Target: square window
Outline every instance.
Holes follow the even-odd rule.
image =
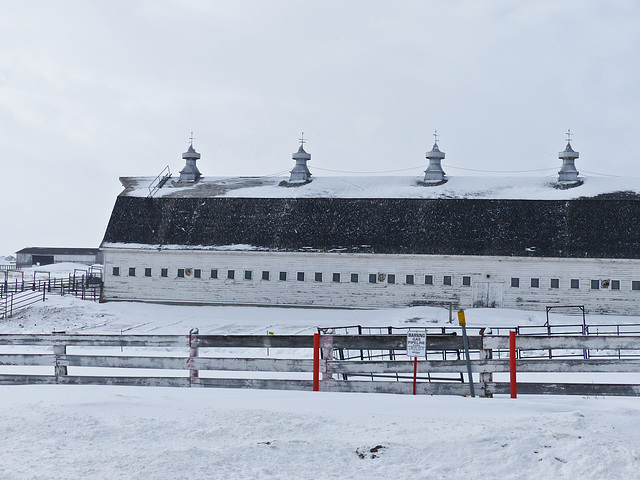
[[[531,288],[539,288],[539,278],[531,278],[530,284]]]
[[[185,274],[185,269],[178,269],[177,272],[177,277],[182,278],[184,278]]]
[[[556,279],[552,278],[550,282],[550,287],[553,289],[558,289],[559,287],[559,279],[555,278]]]
[[[425,275],[424,279],[425,285],[433,285],[433,275]]]
[[[322,282],[322,272],[315,272],[314,279],[315,282]]]
[[[252,280],[252,271],[248,270],[245,270],[244,273],[244,279],[247,280]]]
[[[511,287],[515,288],[519,288],[519,278],[515,277],[512,277],[511,280]]]
[[[118,276],[120,275],[120,271],[119,267],[113,267],[112,274],[114,276]]]
[[[152,269],[150,268],[145,268],[145,277],[151,277],[152,275]]]
[[[339,273],[333,273],[332,276],[332,281],[338,283],[340,283],[341,279],[341,274]]]
[[[405,283],[409,285],[413,285],[414,283],[414,275],[410,274],[408,275],[406,275]]]
[[[228,270],[227,275],[227,279],[235,279],[235,270]]]
[[[395,284],[395,274],[388,274],[387,279],[387,283],[390,284]]]
[[[632,281],[632,290],[636,291],[639,290],[640,290],[640,281]]]
[[[211,269],[210,276],[211,279],[218,279],[218,269]]]
[[[262,271],[262,280],[270,280],[270,272],[268,271]]]
[[[194,278],[201,278],[201,269],[194,269]]]
[[[373,283],[373,284],[377,283],[377,274],[373,273],[369,274],[369,283]]]
[[[287,272],[279,272],[279,280],[282,281],[286,281],[287,279]]]
[[[592,290],[596,290],[599,289],[600,284],[599,280],[591,280],[590,283],[590,287]]]
[[[305,273],[303,272],[297,272],[297,281],[304,281],[305,279]]]
[[[359,279],[359,274],[357,273],[351,273],[350,279],[351,277],[351,283],[358,283]]]
[[[168,268],[161,268],[161,277],[168,277]]]
[[[618,280],[611,280],[611,289],[614,290],[620,290],[620,281]]]
[[[135,267],[129,267],[129,276],[135,276],[135,269],[136,271]]]
[[[573,289],[579,289],[580,287],[579,283],[580,285],[579,279],[571,279],[570,284],[570,288]]]
[[[471,277],[469,276],[463,276],[462,281],[462,285],[465,286],[470,286],[471,284]]]
[[[452,284],[452,276],[444,276],[443,279],[443,284],[449,286],[453,285]]]

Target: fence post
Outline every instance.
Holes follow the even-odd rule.
[[[53,345],[53,352],[55,356],[55,371],[56,383],[60,383],[60,377],[67,376],[68,372],[68,367],[65,365],[61,365],[60,360],[60,355],[66,355],[66,345]]]
[[[187,360],[187,365],[189,372],[189,386],[194,386],[198,377],[198,371],[195,365],[195,360],[198,356],[197,336],[200,331],[196,328],[192,328],[189,333],[189,357]]]
[[[510,351],[510,388],[511,398],[517,398],[517,393],[516,370],[516,334],[514,331],[510,331],[509,339]]]
[[[493,373],[481,371],[479,374],[479,380],[483,389],[483,397],[488,398],[493,398],[493,394],[488,392],[488,388],[487,385],[489,382],[493,382]],[[479,352],[479,360],[487,360],[492,358],[492,349],[484,349],[484,334],[480,338],[482,342],[481,348]]]
[[[313,391],[319,391],[319,374],[320,352],[320,333],[314,333],[313,369]]]
[[[322,348],[322,354],[324,361],[324,367],[322,377],[322,381],[332,380],[333,376],[331,370],[331,362],[333,358],[333,331],[334,330],[330,329],[331,334],[325,334],[320,337],[320,348]]]

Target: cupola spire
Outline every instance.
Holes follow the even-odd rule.
[[[191,132],[190,143],[187,152],[182,154],[182,158],[185,159],[186,163],[185,167],[180,172],[179,182],[186,183],[192,183],[197,181],[202,176],[196,165],[196,161],[202,156],[193,148],[193,132]]]
[[[306,141],[304,138],[304,133],[303,131],[300,140],[300,146],[297,152],[292,155],[292,159],[296,162],[290,173],[289,183],[304,183],[310,181],[312,175],[307,166],[307,162],[311,159],[311,155],[304,150],[304,144]]]
[[[445,173],[442,168],[441,162],[445,157],[445,152],[440,151],[437,143],[438,139],[437,129],[433,134],[434,138],[434,145],[431,151],[426,153],[426,157],[429,161],[429,165],[425,171],[424,184],[431,186],[439,185],[445,182]]]
[[[570,143],[571,141],[571,133],[569,128],[567,135],[567,145],[564,151],[559,152],[558,156],[563,162],[560,170],[558,173],[558,183],[568,187],[577,185],[581,183],[578,178],[578,172],[575,166],[575,160],[579,157],[579,153],[573,150]]]

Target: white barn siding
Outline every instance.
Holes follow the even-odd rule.
[[[585,305],[590,312],[637,314],[640,290],[632,290],[632,282],[640,280],[640,260],[544,258],[516,257],[409,255],[241,251],[128,249],[107,247],[105,251],[105,272],[104,299],[203,304],[244,304],[343,307],[387,307],[423,304],[452,304],[457,308],[488,306],[511,308],[543,309],[548,305]],[[385,274],[384,282],[369,283],[369,274]],[[191,269],[191,273],[183,278],[177,278],[178,269]],[[433,285],[425,285],[425,275],[433,275]],[[341,283],[332,282],[333,273],[340,273]],[[414,285],[406,284],[406,275],[414,275]],[[611,280],[619,281],[620,290],[611,289]],[[211,269],[218,269],[218,279],[210,279]],[[279,272],[287,272],[287,281],[279,281]],[[519,278],[519,287],[511,287],[511,278]],[[539,287],[531,287],[531,278],[539,278]],[[571,279],[579,280],[579,289],[571,288]],[[228,270],[235,270],[235,280],[227,279]],[[591,290],[591,280],[598,280],[599,289]],[[351,273],[358,273],[358,283],[351,283]],[[388,274],[395,274],[395,284],[388,284]],[[262,271],[269,271],[270,280],[262,280]],[[551,288],[551,279],[558,279],[559,288]],[[315,272],[322,272],[322,282],[315,281]],[[451,276],[451,286],[444,285],[444,276]],[[160,277],[162,267],[168,269],[168,277]],[[195,269],[201,269],[202,278],[194,278]],[[252,271],[252,280],[245,280],[245,271]],[[297,272],[304,272],[304,281],[297,281]],[[113,276],[113,267],[120,268],[120,276]],[[463,277],[470,277],[470,286],[463,285]],[[145,268],[151,268],[151,277],[145,277]],[[129,276],[129,268],[135,268],[135,276]],[[609,281],[608,288],[603,288],[603,281]]]

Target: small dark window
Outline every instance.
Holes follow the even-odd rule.
[[[287,272],[279,272],[279,280],[282,281],[286,281],[287,279]]]
[[[452,276],[444,276],[443,279],[443,284],[449,286],[453,285],[452,284]]]
[[[227,277],[227,279],[235,279],[235,270],[228,270]]]
[[[511,287],[515,288],[519,288],[519,278],[515,277],[512,277],[511,280]]]
[[[408,275],[406,275],[405,282],[405,283],[409,285],[413,285],[414,283],[414,275],[410,274]]]
[[[471,284],[471,277],[469,276],[463,276],[462,281],[462,285],[465,286],[470,286]]]
[[[161,277],[168,277],[168,268],[161,268]]]
[[[377,274],[373,273],[369,274],[369,283],[377,283]]]
[[[322,282],[322,272],[315,272],[314,279],[315,282]]]
[[[248,270],[245,270],[244,273],[244,279],[247,280],[252,280],[252,271]]]
[[[531,288],[539,288],[539,278],[531,278],[531,283],[530,281]]]
[[[359,279],[359,274],[357,273],[351,273],[350,279],[351,277],[351,283],[358,283]]]
[[[210,276],[211,279],[218,279],[218,269],[211,269]]]
[[[177,272],[177,277],[182,278],[184,278],[185,274],[185,269],[178,269]]]
[[[137,274],[135,273],[136,269],[135,267],[129,267],[129,276],[134,276]]]
[[[339,273],[333,273],[332,276],[332,281],[336,283],[340,283],[341,279],[341,274]]]
[[[305,279],[305,273],[303,272],[297,272],[297,281],[304,281]]]
[[[611,289],[614,290],[620,290],[620,281],[618,280],[611,280]]]
[[[433,285],[433,275],[425,275],[425,280],[424,278],[425,285]]]
[[[599,280],[591,280],[590,283],[590,288],[593,290],[598,290],[600,285],[600,284]]]
[[[632,281],[632,290],[636,291],[639,290],[640,290],[640,281]]]
[[[113,267],[112,274],[114,276],[118,276],[120,275],[120,271],[119,267]]]
[[[559,287],[559,279],[555,278],[552,278],[550,282],[550,285],[552,289],[558,289]]]
[[[145,268],[145,277],[151,277],[152,275],[152,269],[150,268]]]
[[[395,274],[388,274],[387,278],[387,282],[390,284],[395,284]]]
[[[570,284],[570,288],[573,289],[578,289],[580,288],[580,284],[579,279],[571,279]]]
[[[194,278],[201,278],[201,269],[194,269]]]
[[[270,272],[268,271],[262,271],[262,280],[270,280]]]

